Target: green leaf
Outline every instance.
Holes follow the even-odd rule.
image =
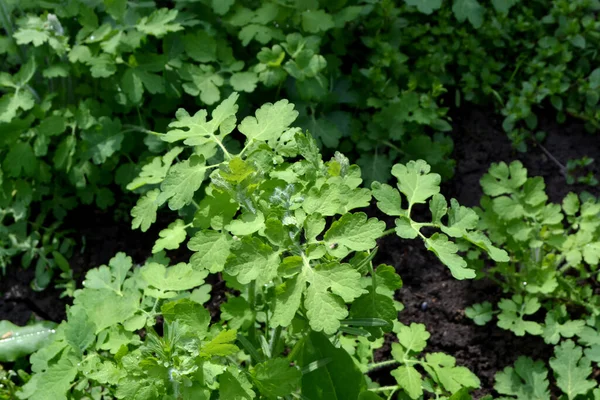
[[[35,172],[37,165],[37,160],[31,146],[27,143],[21,142],[20,141],[11,146],[10,150],[6,156],[2,165],[8,176],[13,177],[19,177],[23,175],[28,176],[32,176]]]
[[[442,4],[442,0],[405,0],[406,4],[410,6],[416,6],[419,11],[425,14],[430,15],[435,11],[441,8]]]
[[[456,18],[459,22],[463,22],[468,19],[474,28],[479,28],[482,26],[485,9],[481,6],[477,0],[454,0],[452,10]]]
[[[125,13],[127,4],[127,0],[104,0],[104,5],[107,13],[108,13],[114,18],[118,20],[122,18]]]
[[[64,331],[65,339],[78,354],[82,354],[89,346],[93,344],[96,339],[96,327],[93,322],[89,321],[88,317],[84,310],[75,308],[75,311],[70,313],[68,321]]]
[[[256,365],[251,371],[252,379],[261,393],[268,398],[274,399],[292,394],[300,384],[302,374],[299,368],[290,366],[290,362],[286,359],[282,358],[275,358]]]
[[[340,320],[344,319],[348,316],[348,312],[342,299],[324,290],[320,290],[311,285],[308,287],[304,304],[307,309],[307,315],[312,329],[318,332],[322,331],[328,334],[332,334],[336,332],[340,326]]]
[[[456,238],[466,236],[468,231],[476,228],[480,217],[471,209],[460,205],[455,199],[451,199],[451,206],[448,212],[448,222],[447,226],[442,226],[442,231],[448,235]],[[443,202],[445,207],[445,199]],[[434,219],[435,221],[435,214]]]
[[[216,335],[210,342],[206,343],[201,347],[200,352],[200,357],[206,357],[221,356],[223,357],[237,353],[239,350],[236,345],[232,344],[237,340],[237,330],[223,330]]]
[[[46,118],[41,121],[37,128],[38,132],[43,135],[52,136],[58,135],[64,132],[67,127],[66,120],[63,116],[54,115]]]
[[[399,216],[404,215],[403,211],[401,207],[401,200],[400,193],[395,189],[389,185],[377,182],[373,182],[372,187],[373,196],[377,199],[377,206],[381,211],[390,216]]]
[[[147,17],[143,17],[135,27],[141,32],[149,35],[153,35],[160,38],[170,32],[182,31],[183,27],[181,24],[174,22],[178,15],[178,11],[175,9],[161,8],[154,11]]]
[[[207,334],[210,321],[210,315],[206,309],[199,304],[189,299],[179,299],[179,300],[166,303],[161,306],[161,312],[166,321],[170,323],[178,321],[188,327],[193,334],[200,339],[203,339]]]
[[[403,194],[407,197],[409,205],[409,210],[415,204],[425,203],[426,200],[440,191],[440,185],[441,179],[440,175],[434,173],[430,173],[431,167],[423,160],[411,161],[405,165],[397,164],[392,168],[392,173],[398,180],[398,187]]]
[[[246,136],[250,141],[268,141],[278,139],[289,126],[298,116],[298,112],[294,109],[294,105],[285,100],[280,100],[273,104],[267,103],[257,110],[254,117],[250,116],[246,117],[238,126],[238,130]]]
[[[525,316],[535,314],[541,306],[538,299],[534,297],[523,297],[519,295],[515,295],[510,299],[503,299],[497,304],[501,312],[498,317],[498,326],[504,329],[512,330],[518,336],[523,336],[526,332],[533,335],[540,335],[543,331],[541,325],[536,322],[524,320]]]
[[[231,7],[235,4],[235,0],[212,0],[212,5],[214,12],[220,15],[223,15],[227,13]]]
[[[9,321],[4,320],[0,322],[0,362],[12,362],[22,357],[33,353],[43,347],[50,337],[54,335],[56,324],[44,321],[22,327],[15,325]]]
[[[198,232],[190,240],[187,245],[189,249],[195,252],[190,258],[190,262],[194,269],[199,270],[205,269],[212,273],[223,271],[227,259],[230,254],[232,239],[228,233],[221,233],[208,230]]]
[[[225,272],[237,278],[238,282],[244,285],[256,280],[261,284],[268,282],[276,276],[279,263],[279,254],[258,238],[245,237],[233,247],[225,265]]]
[[[370,250],[376,246],[376,240],[381,237],[385,228],[385,222],[373,218],[367,219],[366,213],[351,213],[345,214],[338,220],[334,222],[324,236],[325,243],[332,249],[338,246],[343,246],[354,251],[359,251]]]
[[[93,57],[88,60],[88,64],[90,65],[90,71],[93,78],[107,78],[111,76],[117,72],[117,67],[115,61],[111,55],[105,53],[95,57]]]
[[[474,270],[468,268],[465,260],[460,256],[457,253],[459,249],[457,245],[452,242],[443,234],[436,233],[430,237],[425,239],[425,243],[428,249],[436,254],[439,259],[448,267],[455,278],[460,280],[465,279],[473,279],[476,275]]]
[[[585,321],[579,320],[568,320],[561,324],[558,320],[561,316],[557,311],[553,310],[547,313],[542,335],[546,343],[557,345],[561,337],[570,338],[580,333],[583,329],[585,325]],[[568,318],[568,316],[565,311],[565,317]]]
[[[494,7],[499,13],[506,14],[510,11],[510,8],[516,4],[517,4],[518,0],[492,0],[492,3]]]
[[[200,63],[207,63],[217,61],[217,41],[205,31],[200,30],[190,34],[186,34],[183,38],[183,43],[186,53],[194,60]]]
[[[181,140],[188,146],[200,146],[210,142],[220,144],[224,137],[228,134],[235,128],[236,114],[238,107],[236,103],[239,96],[237,93],[233,93],[218,106],[214,110],[211,114],[211,121],[206,121],[207,114],[206,110],[201,110],[191,116],[183,109],[178,109],[176,115],[177,121],[169,123],[169,128],[176,128],[168,131],[161,139],[170,143]]]
[[[366,384],[364,376],[360,371],[348,353],[344,350],[333,346],[327,337],[321,333],[311,332],[298,343],[297,351],[293,353],[294,359],[301,368],[305,368],[312,363],[325,361],[325,365],[302,375],[302,395],[312,400],[348,400],[357,399],[360,393],[366,389]]]
[[[230,79],[230,83],[234,90],[246,92],[251,93],[255,91],[258,81],[258,76],[253,72],[245,71],[247,72],[238,72],[233,74]]]
[[[107,289],[121,295],[121,287],[126,278],[127,274],[132,267],[132,259],[121,252],[115,255],[109,262],[109,266],[103,265],[97,268],[89,270],[83,283],[84,286],[89,289]]]
[[[402,348],[396,347],[396,351],[392,350],[392,354],[396,360],[402,362],[404,359],[406,354],[412,352],[419,353],[424,350],[427,344],[427,340],[431,337],[423,324],[411,323],[411,326],[401,325],[396,331],[399,342]]]
[[[231,222],[238,209],[238,205],[231,197],[228,193],[216,190],[212,187],[212,191],[203,198],[199,204],[199,208],[194,217],[194,226],[203,229],[211,228],[215,230],[221,230]]]
[[[200,187],[205,178],[207,167],[204,160],[201,156],[192,155],[189,159],[174,165],[169,171],[161,185],[161,192],[157,199],[160,205],[168,200],[168,205],[171,210],[177,210],[192,202],[194,194]]]
[[[498,196],[504,194],[511,194],[515,192],[527,182],[527,170],[525,169],[520,161],[513,161],[509,166],[503,162],[497,164],[493,163],[487,174],[486,174],[481,178],[480,183],[483,189],[484,193],[490,196]]]
[[[83,140],[87,143],[88,147],[87,152],[88,157],[91,157],[95,164],[101,164],[106,162],[108,158],[120,150],[124,139],[124,135],[121,131],[121,122],[117,119],[112,120],[107,117],[100,117],[101,130],[96,129],[85,131],[82,135]]]
[[[239,218],[232,221],[227,225],[224,228],[228,230],[232,234],[238,236],[246,236],[261,230],[265,228],[265,223],[264,216],[262,212],[258,211],[256,214],[247,212],[244,212]]]
[[[484,301],[486,302],[475,304],[473,306],[465,308],[465,314],[468,318],[472,319],[478,325],[484,325],[491,320],[493,316],[493,312],[492,305],[489,301]]]
[[[205,64],[197,65],[187,64],[180,70],[180,74],[184,80],[189,81],[183,84],[183,88],[185,92],[193,96],[200,96],[200,100],[207,105],[211,105],[220,100],[221,94],[219,88],[226,82],[219,71],[216,71],[212,65]]]
[[[420,373],[412,366],[408,364],[405,364],[391,371],[390,373],[396,380],[400,388],[401,388],[407,393],[410,398],[415,400],[420,398],[423,394],[422,383],[422,377]]]
[[[137,73],[135,69],[131,69],[126,70],[121,80],[121,85],[123,90],[129,99],[132,103],[137,104],[141,102],[143,94],[143,88],[142,81]]]
[[[455,358],[443,353],[431,353],[426,355],[426,362],[428,363],[423,366],[431,376],[436,376],[443,387],[451,393],[455,393],[464,388],[468,388],[475,389],[480,387],[480,382],[476,375],[475,375],[465,367],[455,365]]]
[[[207,271],[196,271],[188,263],[180,263],[168,268],[161,264],[151,262],[142,267],[140,272],[148,284],[163,292],[168,291],[178,291],[189,290],[204,283],[204,278],[208,275]]]
[[[127,185],[127,190],[134,190],[146,185],[162,183],[173,162],[176,158],[184,149],[180,147],[176,147],[168,151],[163,157],[154,157],[151,162],[148,163],[143,166],[139,176]]]
[[[600,88],[600,68],[597,68],[593,70],[589,76],[589,80],[590,88],[593,90]]]
[[[366,185],[377,182],[385,182],[390,180],[391,176],[390,172],[392,165],[392,160],[387,156],[379,154],[368,154],[366,153],[361,155],[357,162],[360,167],[363,174],[363,178]]]
[[[373,392],[367,390],[360,393],[358,400],[382,400],[382,398]]]
[[[23,386],[23,390],[18,394],[20,399],[41,400],[45,400],[49,399],[58,400],[67,400],[66,392],[70,389],[72,382],[77,375],[78,371],[75,360],[65,350],[56,363],[52,364],[47,370],[34,374],[30,380]]]
[[[323,10],[307,10],[302,13],[302,28],[307,32],[313,33],[324,32],[331,29],[335,26],[332,16],[328,14]]]
[[[160,189],[155,189],[148,192],[141,197],[131,211],[132,221],[132,229],[140,228],[142,232],[146,232],[153,223],[156,222],[158,206],[158,197],[160,193]]]
[[[107,328],[124,322],[133,316],[139,308],[140,297],[138,293],[128,293],[121,296],[115,292],[107,290],[103,290],[85,289],[75,297],[74,306],[80,306],[86,311],[89,321],[96,326],[96,334]],[[76,309],[71,312],[75,313]]]
[[[290,325],[301,303],[302,294],[306,288],[306,281],[302,276],[297,276],[285,281],[280,285],[275,288],[275,305],[271,322],[275,327],[279,326],[286,327]]]
[[[335,294],[341,297],[344,301],[350,303],[366,291],[361,288],[360,281],[361,274],[353,268],[351,264],[342,264],[334,262],[329,263],[317,265],[313,270],[313,275],[308,279],[312,286],[317,290],[325,291],[328,289]]]
[[[370,339],[375,339],[383,336],[383,332],[389,332],[392,328],[393,322],[397,320],[397,316],[398,314],[393,299],[385,295],[375,293],[371,290],[370,292],[361,296],[352,303],[349,316],[351,319],[374,318],[378,318],[387,322],[388,326],[378,327],[364,327],[371,335]]]
[[[152,253],[154,254],[166,249],[171,250],[177,249],[182,242],[186,239],[187,235],[186,226],[183,220],[178,219],[173,222],[165,229],[161,230],[159,233],[159,239],[157,239],[152,249]]]
[[[534,361],[528,357],[520,356],[516,362],[514,367],[506,367],[503,371],[496,373],[496,382],[493,388],[501,394],[506,395],[515,396],[517,400],[550,400],[549,384],[547,376],[548,372],[542,361]]]
[[[29,91],[22,89],[12,93],[6,94],[0,98],[0,122],[11,122],[16,117],[19,110],[27,111],[34,107],[35,103],[33,95]]]
[[[221,318],[223,321],[227,321],[227,326],[233,329],[239,330],[240,328],[247,330],[254,322],[254,315],[248,302],[242,297],[232,297],[227,300],[227,302],[221,305]]]
[[[219,391],[220,399],[225,400],[250,400],[255,398],[256,396],[252,389],[252,385],[248,381],[243,372],[233,367],[229,367],[224,373],[219,376]]]
[[[578,346],[571,340],[568,340],[555,347],[555,356],[550,359],[549,363],[555,375],[557,386],[566,394],[568,399],[571,400],[580,395],[585,395],[598,384],[593,380],[588,380],[592,372],[591,362],[583,354],[582,348]]]

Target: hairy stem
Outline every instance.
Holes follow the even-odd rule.
[[[395,385],[396,386],[385,386],[377,388],[372,388],[368,391],[377,392],[395,391],[399,389],[399,386]]]
[[[399,362],[395,360],[386,360],[388,361],[384,361],[376,363],[369,364],[367,367],[367,372],[371,372],[380,369],[387,367],[392,366],[399,364]]]

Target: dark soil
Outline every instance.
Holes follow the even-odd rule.
[[[504,296],[498,286],[488,280],[456,280],[434,255],[416,241],[407,241],[391,236],[381,241],[377,261],[395,266],[405,283],[396,296],[404,305],[406,309],[400,313],[400,321],[405,324],[424,323],[431,334],[426,352],[444,352],[456,357],[458,365],[466,366],[481,379],[481,389],[474,393],[476,399],[493,392],[494,376],[497,371],[513,364],[520,354],[547,362],[552,354],[552,346],[546,345],[541,338],[529,336],[517,337],[511,332],[498,328],[493,321],[482,327],[476,325],[464,315],[465,307],[488,300],[494,304]],[[455,147],[454,157],[457,161],[456,176],[444,185],[442,192],[448,197],[455,197],[462,205],[477,206],[482,195],[479,180],[493,162],[520,160],[529,171],[529,176],[542,176],[545,180],[550,201],[559,203],[569,191],[580,192],[585,189],[598,196],[599,189],[581,185],[567,185],[559,167],[540,149],[532,146],[527,153],[515,152],[501,127],[501,117],[472,108],[454,117],[455,123],[454,133]],[[600,155],[600,136],[584,132],[583,125],[576,123],[558,125],[550,121],[540,121],[548,136],[543,145],[549,153],[564,164],[570,159]],[[388,356],[390,344],[386,342],[386,349],[379,353],[380,358]],[[385,377],[388,371],[375,372],[372,377]]]
[[[456,281],[443,265],[417,241],[405,241],[395,237],[389,237],[381,241],[377,261],[396,266],[405,284],[396,297],[406,306],[399,319],[404,323],[424,323],[431,334],[426,352],[445,352],[457,358],[457,364],[469,367],[481,380],[482,389],[475,393],[476,399],[493,392],[494,374],[514,362],[520,354],[547,361],[552,349],[538,338],[528,336],[519,338],[508,332],[496,327],[494,322],[480,328],[463,314],[467,306],[484,301],[497,302],[503,295],[497,286],[486,280],[470,281]],[[501,117],[475,109],[463,109],[454,119],[455,158],[457,162],[455,178],[444,184],[442,192],[448,197],[456,197],[462,205],[477,206],[482,193],[478,181],[492,162],[521,160],[531,176],[542,175],[545,179],[550,201],[559,202],[570,191],[591,190],[585,186],[568,186],[558,166],[539,147],[531,146],[527,153],[519,153],[513,150],[509,140],[501,129]],[[85,250],[69,259],[79,283],[88,269],[107,263],[116,252],[123,251],[133,257],[135,263],[142,263],[148,255],[159,230],[167,224],[169,215],[149,232],[132,231],[128,221],[115,222],[114,211],[102,212],[85,206],[70,215],[64,226],[74,230],[74,239],[85,238]],[[22,326],[32,317],[59,321],[63,319],[67,300],[58,298],[59,291],[51,289],[41,292],[34,292],[29,285],[34,271],[8,268],[8,275],[0,281],[0,320],[7,319]],[[585,133],[582,125],[577,123],[558,125],[550,120],[541,120],[541,126],[548,134],[544,146],[557,160],[564,164],[570,159],[586,156],[600,158],[600,136]],[[225,286],[215,280],[213,284],[213,298],[208,306],[214,319],[218,317],[220,303],[225,299]],[[386,369],[372,375],[383,382],[390,377]],[[386,343],[385,348],[377,354],[381,357],[388,355],[390,343]],[[174,257],[178,261],[187,261],[185,250]],[[597,189],[591,192],[598,195]]]
[[[80,283],[87,270],[107,263],[118,252],[123,251],[133,258],[134,262],[143,262],[148,256],[157,232],[145,235],[139,231],[131,231],[129,221],[115,221],[115,209],[103,212],[93,207],[84,206],[70,213],[64,223],[64,228],[72,231],[71,237],[77,241],[77,246],[81,251],[74,254],[69,261],[75,277]],[[7,269],[7,274],[0,282],[0,320],[7,319],[19,325],[24,325],[32,316],[52,321],[59,322],[64,319],[67,299],[59,299],[60,291],[52,288],[39,292],[35,291],[30,287],[30,283],[33,279],[35,272],[33,267],[25,270],[16,266]]]

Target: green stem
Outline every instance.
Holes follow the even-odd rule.
[[[399,389],[400,388],[397,384],[396,386],[385,386],[377,388],[373,388],[369,389],[369,391],[376,392],[395,391]]]
[[[392,228],[384,231],[379,237],[379,238],[387,236],[393,234],[395,234],[396,230],[396,228]]]
[[[250,308],[252,311],[252,322],[249,329],[248,335],[250,339],[253,343],[257,343],[257,335],[255,323],[256,319],[256,309],[255,305],[256,297],[256,281],[251,281],[248,287],[248,301]]]
[[[129,124],[126,124],[122,126],[127,129],[121,132],[123,133],[133,131],[135,131],[150,134],[158,136],[163,136],[163,134],[153,131],[147,129],[140,126],[133,125]]]
[[[391,148],[397,152],[401,154],[405,154],[405,152],[403,151],[398,147],[394,144],[387,140],[385,140],[381,142],[381,143]]]
[[[379,369],[394,365],[399,364],[399,362],[395,360],[386,360],[388,361],[384,361],[376,363],[369,364],[367,367],[367,372],[371,372]]]
[[[525,58],[521,58],[511,76],[508,81],[507,85],[511,83],[518,72],[522,65],[525,60]]]

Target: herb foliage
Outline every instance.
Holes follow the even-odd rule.
[[[109,264],[89,271],[68,312],[68,319],[57,327],[51,343],[31,356],[33,374],[17,395],[21,399],[66,398],[183,399],[210,398],[214,393],[225,399],[288,398],[292,397],[362,399],[401,392],[416,400],[428,391],[442,398],[480,386],[478,378],[467,369],[456,365],[453,357],[439,353],[423,353],[429,335],[422,324],[403,325],[396,321],[401,306],[392,296],[403,283],[391,266],[373,264],[377,240],[387,234],[407,234],[406,223],[459,278],[470,277],[454,241],[471,241],[500,261],[508,258],[475,229],[477,214],[453,201],[448,211],[439,190],[440,177],[422,160],[392,168],[398,179],[397,187],[373,183],[380,210],[397,217],[396,228],[386,230],[386,223],[357,210],[369,206],[373,191],[362,186],[361,170],[340,153],[324,162],[313,137],[291,126],[298,114],[287,100],[266,104],[237,124],[237,93],[233,93],[209,114],[204,109],[192,115],[180,110],[161,139],[173,146],[162,155],[151,158],[132,182],[142,197],[132,211],[134,228],[146,229],[165,208],[177,213],[177,219],[158,234],[152,258],[138,268],[123,252],[116,255]],[[221,307],[220,319],[213,319],[204,306],[210,299],[209,273],[222,275],[232,295]],[[430,200],[433,224],[444,232],[428,237],[419,232],[421,226],[410,218],[412,206]],[[391,373],[398,385],[377,387],[363,373],[383,366],[397,366]],[[373,364],[374,351],[383,345],[383,333],[397,335],[391,360]],[[194,252],[189,261],[172,265],[164,250],[185,246]],[[236,131],[247,137],[243,147],[235,152],[226,137]],[[140,181],[150,176],[160,179]]]
[[[466,315],[474,320],[475,324],[483,325],[497,317],[497,325],[520,336],[527,334],[541,336],[546,343],[554,345],[554,357],[549,361],[557,386],[570,400],[579,395],[597,396],[600,390],[590,376],[592,372],[591,363],[599,363],[598,351],[600,297],[592,290],[600,278],[598,267],[600,256],[600,203],[592,195],[569,193],[560,204],[549,203],[542,177],[528,177],[527,171],[518,160],[508,165],[504,163],[493,164],[480,181],[485,195],[481,201],[479,228],[486,232],[493,243],[507,250],[511,261],[499,263],[481,273],[497,281],[510,296],[497,303],[497,310],[488,302],[474,305],[466,310]],[[499,393],[520,398],[550,399],[548,368],[541,363],[522,356],[513,367],[509,367],[497,375],[495,388]]]

